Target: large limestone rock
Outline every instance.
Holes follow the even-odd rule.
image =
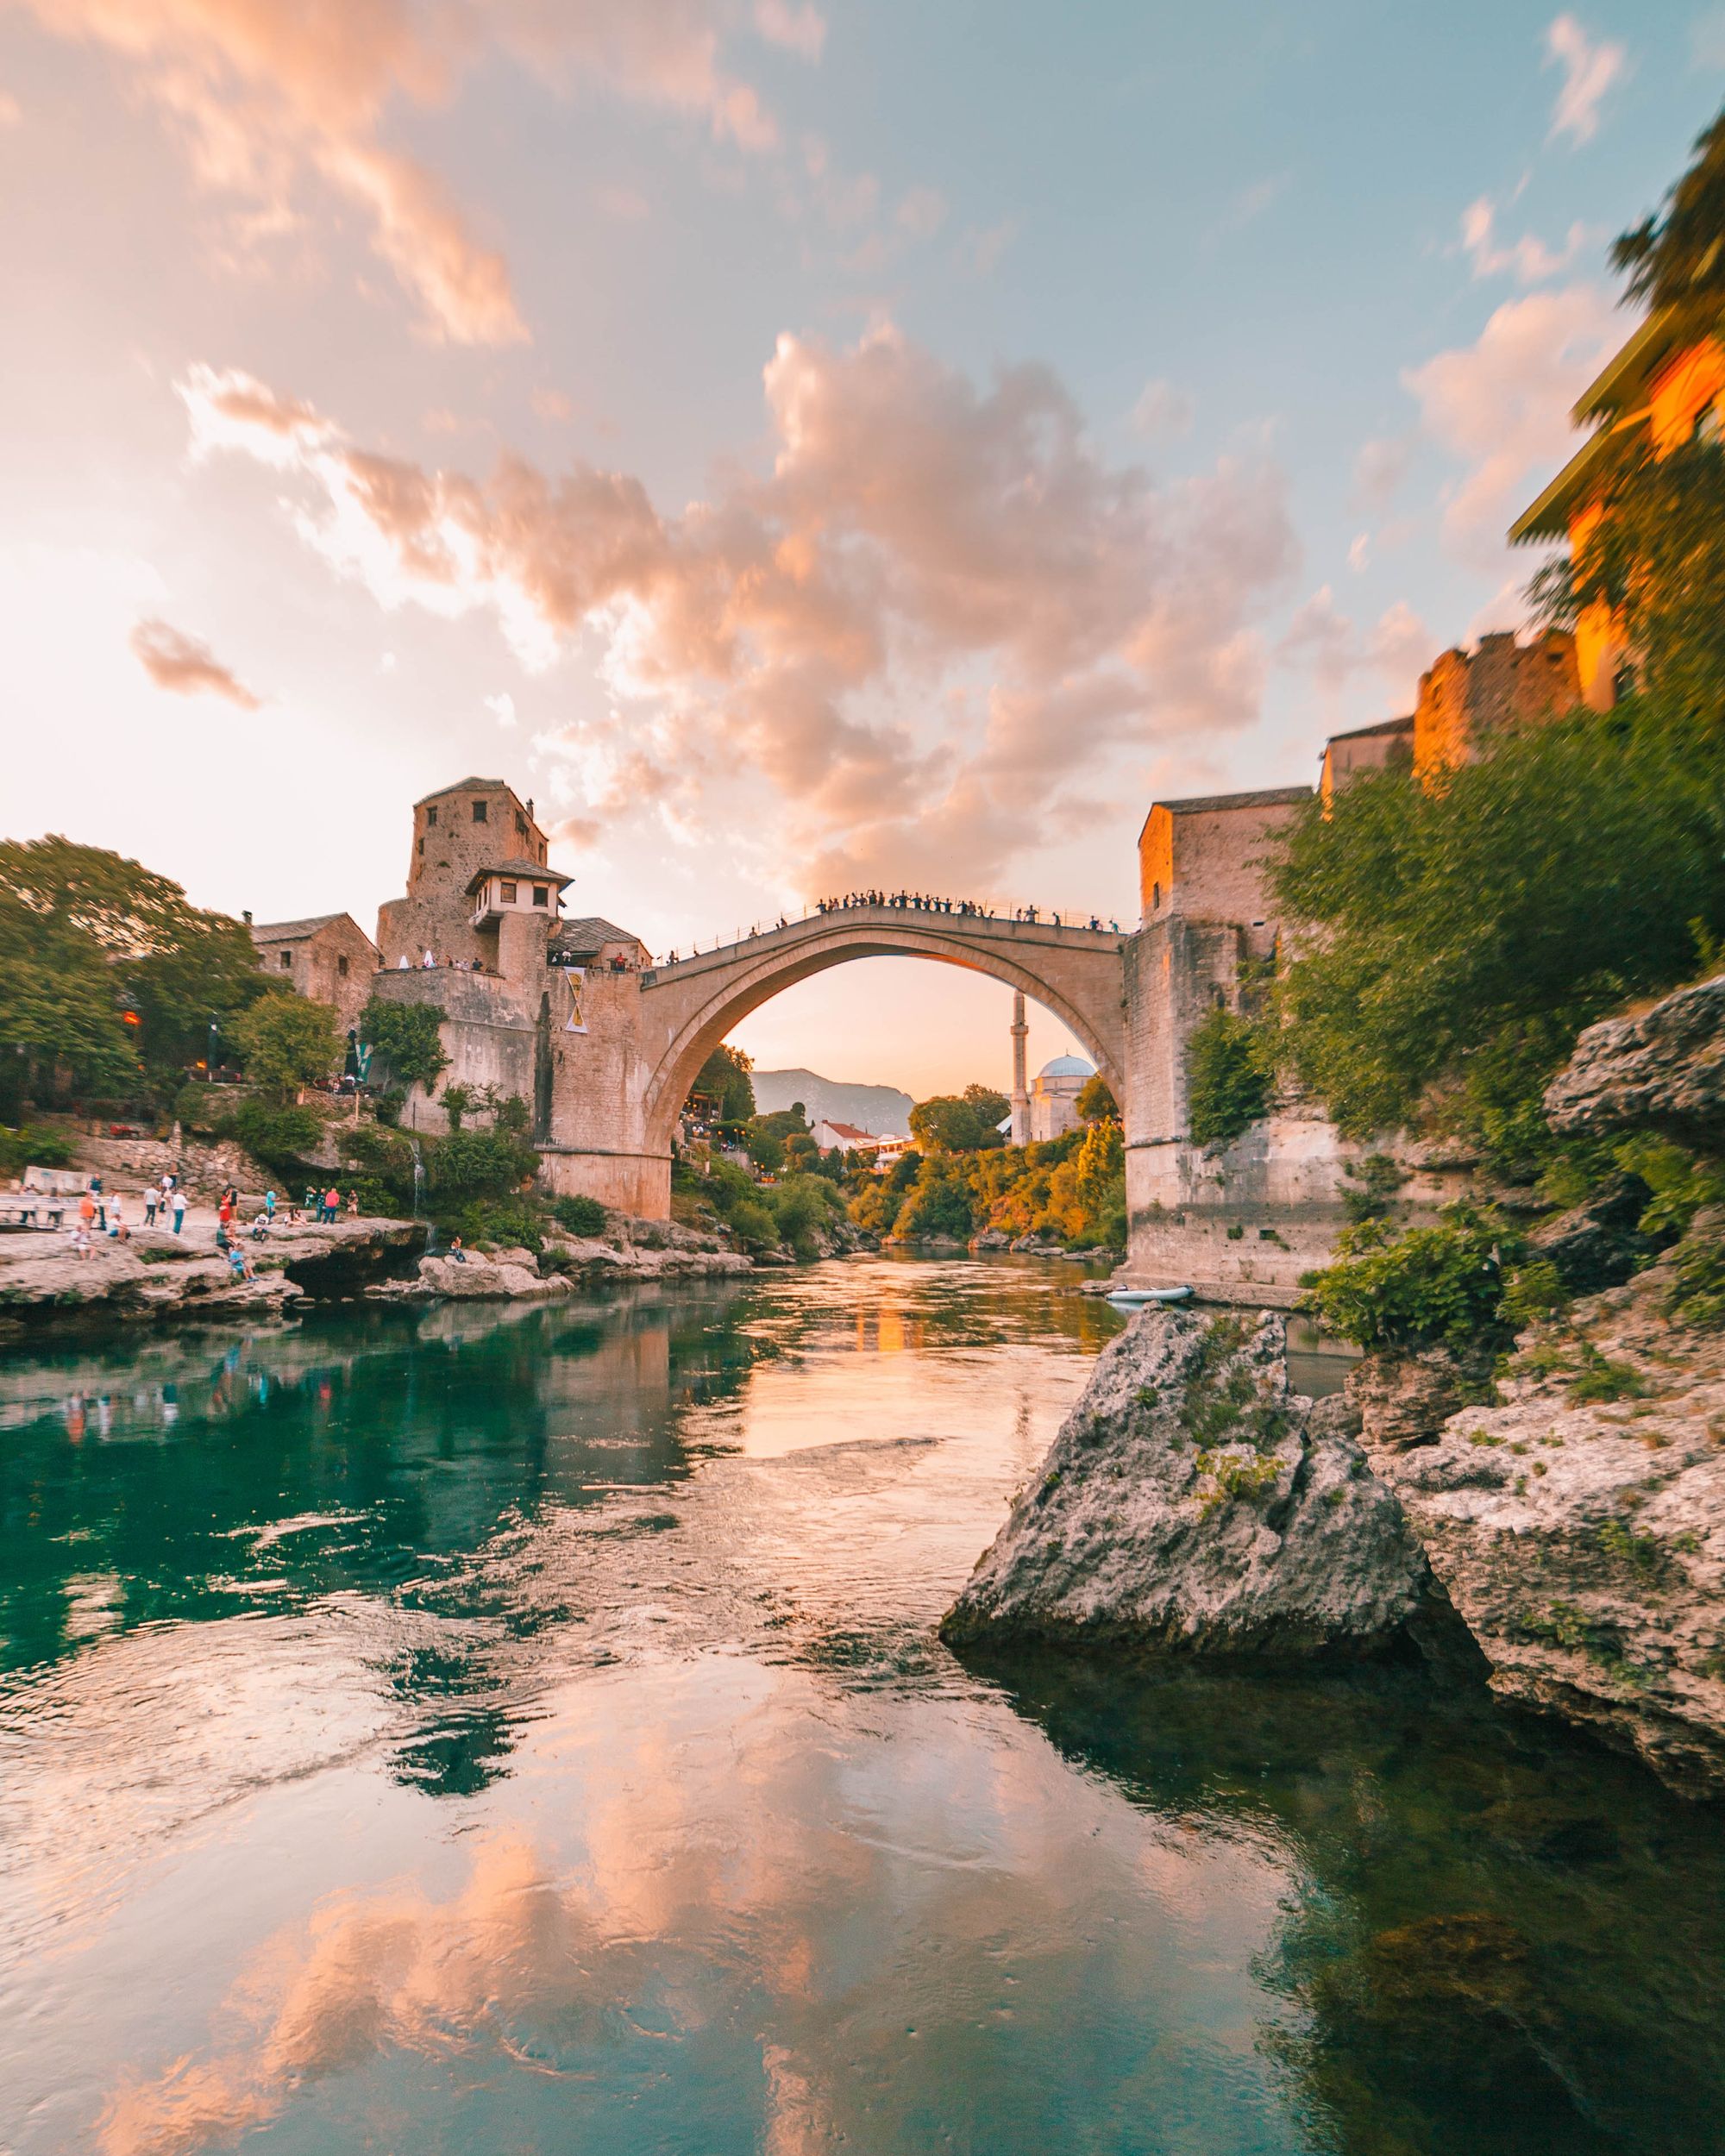
[[[419,1259],[419,1293],[461,1300],[543,1300],[568,1294],[570,1282],[558,1275],[544,1275],[522,1264],[495,1262],[474,1253],[462,1262],[446,1256],[428,1255]]]
[[[1334,1402],[1314,1404],[1289,1390],[1283,1320],[1145,1311],[1104,1352],[1043,1464],[941,1627],[948,1640],[1031,1637],[1253,1657],[1359,1656],[1383,1650],[1434,1608],[1428,1567],[1395,1501],[1370,1472]]]
[[[1640,1015],[1604,1021],[1583,1031],[1570,1062],[1547,1089],[1544,1105],[1552,1128],[1568,1134],[1599,1133],[1647,1127],[1706,1151],[1725,1150],[1725,975],[1669,995]]]
[[[1644,1758],[1669,1784],[1689,1794],[1725,1795],[1725,1335],[1678,1326],[1664,1313],[1674,1263],[1668,1258],[1630,1284],[1576,1304],[1567,1319],[1526,1332],[1496,1405],[1454,1407],[1438,1388],[1424,1388],[1441,1413],[1411,1442],[1405,1414],[1388,1433],[1370,1403],[1390,1396],[1408,1405],[1421,1384],[1399,1386],[1392,1371],[1368,1367],[1352,1386],[1364,1407],[1363,1441],[1373,1469],[1399,1499],[1443,1589],[1488,1660],[1491,1687],[1503,1697],[1584,1726]]]

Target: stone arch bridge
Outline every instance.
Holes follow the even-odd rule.
[[[555,1100],[554,1132],[540,1147],[552,1187],[587,1192],[635,1214],[662,1218],[668,1212],[671,1144],[688,1089],[712,1051],[745,1016],[787,988],[837,964],[881,955],[919,957],[988,975],[1045,1007],[1071,1031],[1117,1093],[1124,1085],[1126,1062],[1123,935],[1116,931],[880,906],[848,906],[810,916],[642,973],[588,975],[582,993],[585,1037],[570,1037],[561,1011],[548,1012]]]

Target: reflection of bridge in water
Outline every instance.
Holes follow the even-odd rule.
[[[639,1046],[645,1074],[643,1137],[648,1150],[668,1152],[679,1110],[707,1056],[748,1014],[785,990],[830,968],[857,959],[887,956],[920,957],[993,976],[1035,1000],[1067,1025],[1118,1094],[1123,1084],[1126,1058],[1122,934],[1115,930],[883,905],[840,906],[653,969],[641,976]]]

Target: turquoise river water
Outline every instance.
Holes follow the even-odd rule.
[[[251,1332],[182,1332],[0,1357],[0,2149],[9,2156],[209,2156],[214,2152],[759,2156],[1560,2156],[1725,2150],[1725,1841],[1719,1816],[1668,1800],[1634,1767],[1398,1669],[1340,1678],[1134,1670],[1051,1657],[955,1660],[933,1628],[1120,1319],[1075,1291],[1072,1267],[860,1258],[724,1288],[635,1292],[548,1310],[336,1307]]]

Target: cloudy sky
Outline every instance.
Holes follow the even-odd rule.
[[[5,830],[56,830],[140,856],[209,904],[271,918],[347,906],[365,924],[404,877],[411,799],[467,772],[504,775],[538,802],[580,910],[607,913],[664,950],[863,881],[1133,916],[1133,838],[1152,798],[1308,780],[1324,732],[1408,707],[1417,673],[1442,646],[1518,621],[1528,562],[1503,548],[1502,527],[1567,453],[1566,404],[1628,327],[1603,262],[1608,238],[1654,204],[1725,93],[1725,11],[1621,0],[1575,14],[1500,0],[1414,9],[1358,0],[1066,6],[996,0],[0,0],[0,661]],[[822,976],[756,1016],[741,1037],[758,1057],[925,1089],[1004,1071],[1006,991],[946,968],[880,960]],[[1067,1045],[1047,1020],[1032,1056]]]

